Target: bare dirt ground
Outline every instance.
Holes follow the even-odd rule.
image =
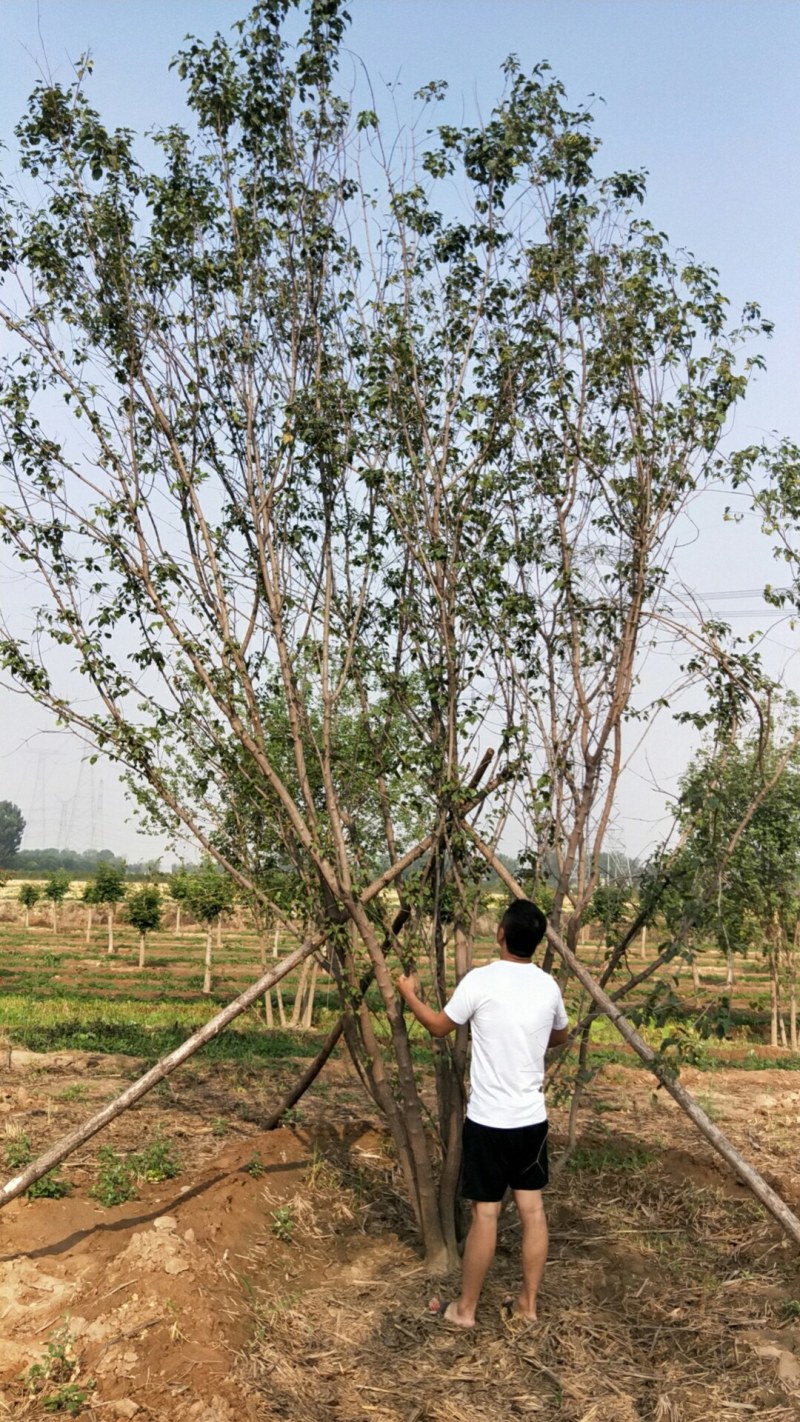
[[[512,1213],[503,1215],[498,1256],[475,1333],[456,1333],[432,1321],[426,1305],[432,1291],[419,1259],[387,1143],[344,1062],[334,1062],[291,1125],[266,1135],[257,1120],[295,1069],[290,1061],[260,1078],[239,1069],[194,1065],[117,1122],[105,1135],[118,1151],[137,1149],[160,1128],[180,1149],[183,1169],[176,1180],[141,1186],[137,1200],[105,1209],[87,1196],[97,1170],[95,1141],[64,1165],[74,1191],[64,1200],[15,1201],[0,1214],[0,1417],[44,1418],[44,1402],[68,1382],[80,1418],[226,1422],[286,1419],[296,1422],[482,1422],[535,1416],[547,1422],[731,1422],[749,1417],[778,1422],[800,1419],[800,1262],[798,1256],[644,1072],[609,1067],[587,1093],[579,1150],[548,1191],[551,1249],[537,1328],[504,1320],[501,1299],[515,1285],[518,1236]],[[800,1081],[778,1071],[686,1073],[682,1076],[704,1106],[795,1208],[800,1208]],[[55,1139],[127,1083],[135,1064],[124,1059],[65,1052],[44,1059],[13,1051],[0,1071],[0,1132],[27,1132],[37,1149]],[[33,1396],[24,1375],[47,1356],[48,1340],[64,1354],[61,1378]],[[552,1113],[554,1157],[565,1125],[557,1107]]]

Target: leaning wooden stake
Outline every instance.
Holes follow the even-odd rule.
[[[608,1016],[623,1038],[646,1064],[666,1090],[695,1124],[703,1135],[725,1160],[794,1241],[800,1245],[800,1220],[754,1168],[739,1153],[727,1138],[702,1110],[691,1096],[658,1060],[656,1054],[639,1035],[634,1027],[557,934],[548,926],[547,934],[548,940],[603,1013]],[[481,853],[513,895],[518,898],[525,897],[524,891],[498,858],[468,824],[463,825]]]
[[[0,1191],[0,1208],[22,1193],[78,1147],[100,1131],[172,1072],[197,1050],[220,1034],[228,1024],[255,1002],[278,981],[298,966],[324,942],[324,935],[316,935],[274,966],[174,1051],[164,1058],[91,1119],[53,1145],[22,1172],[10,1180]]]
[[[267,972],[172,1053],[163,1059],[99,1113],[77,1130],[64,1137],[0,1190],[0,1208],[19,1195],[82,1144],[96,1134],[167,1076],[202,1046],[219,1034],[226,1026],[322,945],[329,933],[325,930],[306,942]],[[382,891],[430,848],[436,836],[430,833],[380,874],[361,894],[359,902],[364,905],[376,898]]]

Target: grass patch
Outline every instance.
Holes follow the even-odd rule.
[[[609,1138],[605,1140],[589,1140],[580,1143],[567,1161],[567,1168],[573,1172],[606,1173],[610,1171],[636,1172],[641,1170],[654,1160],[654,1153],[641,1145],[628,1143],[623,1140]]]
[[[157,1060],[172,1051],[215,1014],[216,1004],[176,1004],[155,1000],[144,1004],[111,998],[82,1000],[73,995],[42,1002],[26,997],[7,997],[0,1000],[0,1025],[9,1043],[39,1052],[73,1050],[130,1055],[147,1060]],[[252,1010],[203,1048],[210,1060],[243,1061],[314,1055],[320,1043],[316,1035],[287,1029],[265,1029],[257,1010]]]

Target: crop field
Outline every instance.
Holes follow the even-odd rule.
[[[548,1422],[694,1422],[752,1417],[784,1422],[800,1417],[800,1274],[795,1251],[605,1023],[596,1024],[575,1152],[554,1173],[548,1195],[551,1247],[537,1327],[506,1320],[500,1302],[514,1283],[519,1244],[513,1210],[501,1217],[500,1245],[475,1333],[457,1335],[432,1321],[414,1226],[389,1137],[342,1049],[278,1130],[262,1125],[339,1014],[335,988],[320,971],[310,1027],[290,1026],[300,975],[282,981],[283,1026],[274,993],[272,1027],[261,1004],[64,1163],[52,1194],[13,1201],[0,1215],[0,1415],[223,1422],[282,1418],[300,1422],[447,1422],[536,1417]],[[103,921],[86,943],[85,912],[67,903],[57,934],[39,911],[26,931],[6,888],[0,925],[1,1143],[7,1175],[93,1113],[251,981],[289,943],[230,922],[215,944],[211,995],[202,994],[204,932],[194,924],[149,935],[145,969],[138,969],[138,936],[120,921],[109,958]],[[686,1061],[680,1077],[713,1119],[794,1208],[800,1204],[800,1061],[769,1046],[768,982],[760,960],[738,963],[734,988],[726,991],[724,965],[711,949],[700,956],[698,989],[686,964],[670,971],[668,1016],[641,1029],[653,1045],[682,1033]],[[567,1126],[563,1087],[575,1064],[570,1053],[551,1068],[552,1160],[563,1155]],[[416,1025],[412,1034],[417,1069],[432,1091],[430,1040]],[[638,973],[656,950],[632,948],[628,967]],[[718,1021],[720,996],[728,996],[723,1037],[702,1025]],[[489,922],[476,945],[479,962],[493,952]],[[586,1006],[570,985],[565,991],[571,1020]],[[604,950],[585,942],[583,958],[599,969]],[[631,1000],[641,1007],[650,981]]]

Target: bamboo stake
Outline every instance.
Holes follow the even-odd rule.
[[[556,933],[548,925],[547,936],[549,942],[605,1015],[610,1019],[623,1038],[646,1064],[666,1090],[694,1123],[708,1142],[713,1146],[795,1242],[800,1245],[800,1220],[754,1168],[743,1158],[728,1139],[700,1108],[691,1096],[657,1059],[656,1054],[640,1036],[630,1022]],[[463,826],[479,850],[515,898],[525,898],[524,891],[498,858],[469,825],[464,822]]]
[[[283,977],[301,964],[324,940],[324,935],[316,935],[274,966],[195,1033],[88,1121],[53,1145],[22,1172],[8,1181],[0,1191],[0,1208],[22,1193],[76,1149],[104,1128],[172,1072],[200,1048],[220,1034],[226,1026],[249,1007]]]

